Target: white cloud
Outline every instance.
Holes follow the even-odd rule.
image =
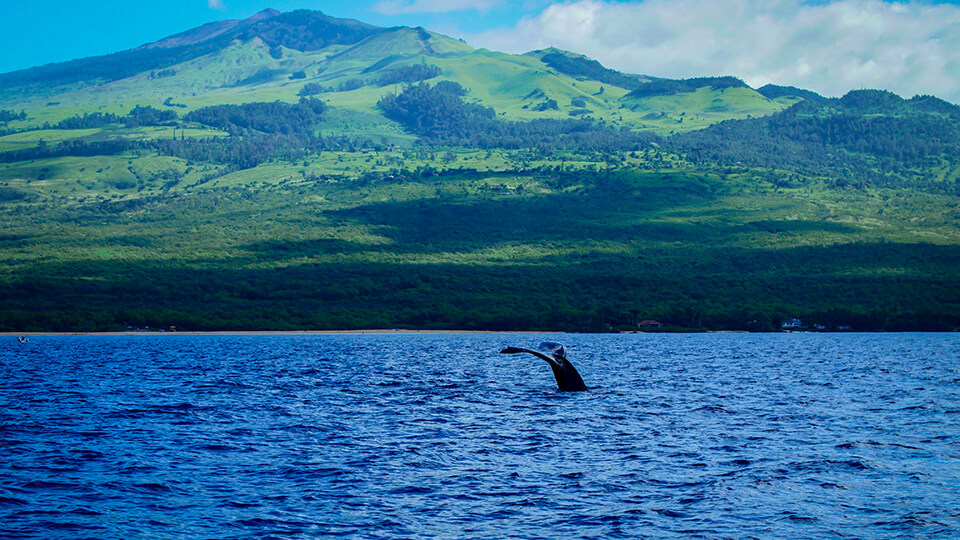
[[[222,10],[226,9],[224,5],[223,0],[207,0],[208,6],[211,9]]]
[[[522,52],[552,46],[583,53],[621,71],[673,78],[699,76],[736,75],[755,87],[768,83],[800,86],[828,95],[839,95],[856,88],[884,88],[908,97],[917,94],[932,94],[960,103],[960,6],[925,2],[886,2],[879,0],[842,0],[813,3],[793,0],[648,0],[628,2],[581,0],[551,5],[537,15],[524,17],[516,26],[464,37],[473,45],[511,52]]]
[[[380,14],[393,15],[417,13],[442,13],[469,10],[487,10],[500,4],[502,0],[382,0],[371,8]]]

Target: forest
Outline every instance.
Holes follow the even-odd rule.
[[[777,330],[782,321],[796,317],[824,329],[889,330],[950,330],[960,325],[956,262],[960,257],[960,247],[908,240],[889,242],[867,228],[811,214],[807,195],[769,190],[752,195],[753,171],[718,174],[621,171],[522,175],[523,191],[512,174],[492,177],[477,173],[450,173],[419,178],[329,181],[304,179],[255,189],[245,186],[187,192],[174,190],[127,200],[106,200],[75,207],[43,202],[8,206],[0,248],[20,247],[48,257],[47,262],[3,280],[0,330],[113,330],[130,326],[187,330],[397,328],[602,331],[637,329],[637,321],[656,318],[670,330]],[[842,192],[839,200],[866,213],[884,205],[883,199]],[[718,214],[718,209],[761,204],[762,208],[740,215]],[[59,235],[39,235],[36,227],[55,222],[63,224]],[[78,258],[70,254],[119,253]]]
[[[717,163],[727,165],[765,166],[793,170],[808,175],[832,176],[844,181],[856,180],[874,185],[898,185],[960,194],[960,185],[928,182],[925,171],[945,163],[952,165],[960,164],[960,107],[926,96],[920,96],[907,100],[888,92],[869,90],[850,92],[842,98],[822,103],[803,101],[782,112],[762,118],[723,122],[705,129],[675,136],[670,139],[671,148],[696,164]]]
[[[0,75],[0,332],[166,329],[189,330],[285,330],[391,328],[606,332],[639,331],[781,331],[792,320],[813,331],[954,330],[960,328],[960,107],[932,96],[903,97],[880,90],[855,90],[837,98],[774,83],[755,89],[733,76],[672,79],[617,72],[586,56],[551,47],[518,55],[489,50],[418,27],[380,27],[310,11],[263,11],[241,20],[218,21],[121,52]]]
[[[714,89],[739,88],[745,88],[749,87],[741,79],[730,76],[724,77],[704,77],[684,79],[657,79],[641,85],[631,91],[627,96],[633,98],[641,98],[674,94],[694,91],[702,87],[710,87]]]
[[[628,75],[602,66],[598,61],[586,58],[572,56],[556,51],[551,51],[541,57],[543,62],[557,71],[576,77],[584,77],[594,80],[632,90],[637,89],[648,83],[635,76]]]
[[[64,130],[103,129],[122,136],[96,139],[70,138],[0,153],[0,164],[28,177],[0,184],[0,251],[6,259],[1,282],[0,331],[105,330],[148,327],[187,330],[262,330],[396,328],[511,330],[636,331],[640,320],[656,319],[662,331],[720,330],[775,331],[796,317],[815,330],[950,330],[960,327],[958,214],[960,137],[958,107],[925,95],[907,100],[878,91],[855,91],[839,99],[803,101],[771,116],[721,122],[706,129],[665,136],[613,127],[589,118],[506,120],[492,108],[466,100],[470,93],[455,81],[415,82],[380,98],[378,109],[418,139],[405,148],[354,135],[320,135],[334,110],[318,98],[199,107],[186,112],[137,105],[124,115],[88,111],[42,127]],[[123,129],[170,129],[170,137],[127,138]],[[413,79],[435,72],[427,65],[400,74]],[[187,128],[216,130],[202,137],[186,137]]]
[[[500,119],[493,108],[464,101],[465,89],[455,82],[444,81],[432,86],[426,83],[408,86],[401,94],[384,96],[377,104],[387,117],[400,123],[429,144],[483,148],[534,148],[544,152],[580,150],[592,151],[623,152],[642,150],[660,138],[652,134],[636,132],[626,128],[616,129],[588,119],[536,119],[529,121],[511,121]]]

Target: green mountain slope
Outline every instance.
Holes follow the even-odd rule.
[[[441,68],[436,80],[451,80],[468,89],[474,99],[512,119],[587,117],[620,126],[666,133],[695,130],[725,119],[771,114],[794,102],[786,99],[771,100],[746,87],[732,93],[708,87],[683,89],[646,99],[627,94],[665,80],[619,73],[581,55],[553,49],[518,56],[475,49],[460,41],[419,28],[377,28],[354,21],[334,19],[316,12],[300,11],[283,14],[269,10],[242,21],[227,21],[202,27],[129,51],[0,75],[0,108],[24,109],[37,123],[58,121],[74,114],[99,110],[121,114],[135,106],[160,106],[169,98],[187,110],[212,104],[279,100],[294,101],[305,85],[312,84],[339,91],[323,92],[331,105],[377,115],[375,104],[386,91],[378,83],[389,70],[423,62]]]
[[[125,78],[150,71],[162,71],[172,66],[216,52],[236,40],[247,42],[257,38],[272,48],[279,47],[293,48],[303,51],[312,51],[340,44],[353,44],[375,32],[376,28],[356,21],[330,18],[321,13],[303,10],[282,14],[273,10],[266,10],[241,21],[230,21],[213,27],[201,28],[134,49],[113,54],[48,65],[0,75],[0,96],[27,98],[36,93],[50,95],[72,86],[86,87]]]
[[[755,90],[734,77],[674,80],[620,73],[576,53],[551,49],[515,55],[482,49],[421,28],[380,28],[304,10],[283,14],[269,10],[248,19],[205,25],[131,51],[0,75],[0,330],[116,330],[130,325],[186,329],[435,328],[602,331],[636,329],[637,320],[658,319],[674,329],[778,330],[780,320],[797,317],[826,330],[949,330],[960,326],[960,107],[927,95],[906,99],[883,91],[855,91],[835,100],[801,89],[771,85]]]
[[[929,96],[919,96],[906,100],[892,93],[873,90],[859,90],[850,92],[838,100],[804,101],[780,113],[762,118],[722,123],[701,131],[688,133],[671,141],[676,151],[683,153],[695,163],[713,163],[786,168],[807,174],[830,176],[857,183],[904,184],[923,189],[957,191],[957,184],[949,180],[960,167],[960,107]]]

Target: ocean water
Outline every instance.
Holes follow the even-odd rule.
[[[399,538],[817,538],[960,538],[960,334],[437,335],[400,335],[35,337],[24,345],[7,336],[0,347],[0,537],[7,538]],[[563,342],[591,391],[558,392],[547,363],[530,356],[498,355],[508,345],[535,347],[541,339]]]

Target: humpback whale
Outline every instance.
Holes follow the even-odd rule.
[[[572,364],[566,357],[565,347],[561,344],[553,342],[541,342],[537,351],[523,348],[508,347],[500,351],[501,354],[508,354],[529,353],[548,362],[555,376],[560,391],[585,391],[588,390],[580,375]]]

